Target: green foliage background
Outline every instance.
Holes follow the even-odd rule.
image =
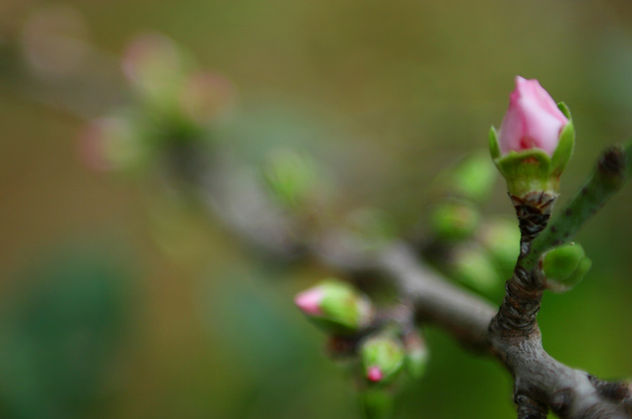
[[[44,403],[43,384],[18,393],[13,376],[37,381],[36,373],[18,363],[43,362],[69,368],[51,368],[50,373],[79,381],[60,388],[59,404],[67,417],[147,418],[350,418],[356,414],[355,396],[343,370],[323,356],[323,336],[300,317],[291,302],[293,294],[328,273],[317,267],[281,270],[254,258],[198,208],[182,203],[151,180],[89,173],[76,159],[76,137],[83,121],[70,113],[38,103],[11,42],[27,15],[41,6],[37,1],[1,0],[0,11],[0,295],[3,327],[0,367],[5,373],[0,386],[0,412],[23,418],[57,417],[53,407],[44,413],[27,407]],[[439,170],[465,154],[486,147],[489,124],[500,124],[516,74],[539,79],[557,100],[564,100],[572,110],[577,132],[576,152],[562,180],[562,201],[579,185],[602,147],[632,136],[632,7],[628,0],[482,1],[270,0],[86,1],[66,1],[86,18],[94,44],[116,56],[133,35],[144,30],[162,31],[190,51],[201,64],[230,78],[238,88],[244,121],[230,141],[255,159],[278,142],[317,151],[343,180],[348,205],[374,204],[394,215],[401,229],[413,228],[428,211],[428,185]],[[569,294],[545,296],[540,318],[545,348],[562,361],[607,378],[631,377],[632,259],[630,253],[632,189],[628,186],[578,236],[594,266],[584,281]],[[513,415],[510,377],[495,362],[466,353],[440,330],[428,330],[432,358],[426,378],[400,395],[397,418],[504,418]],[[60,302],[32,285],[21,272],[41,263],[42,256],[68,242],[98,243],[91,255],[73,250],[47,259],[43,283],[58,284]],[[36,333],[63,333],[65,321],[72,330],[93,330],[79,350],[93,366],[73,372],[79,361]],[[500,183],[487,207],[491,213],[512,214]],[[105,282],[102,294],[65,280],[75,274]],[[127,261],[129,276],[98,267],[120,259]],[[95,314],[81,305],[65,317],[54,313],[94,297]],[[19,342],[37,346],[30,360],[16,356]],[[35,326],[23,317],[49,309],[53,315],[33,314]],[[65,271],[69,258],[80,266]],[[110,310],[104,324],[99,310]],[[79,410],[72,396],[88,406]],[[93,389],[77,395],[76,386]],[[98,246],[117,249],[116,256]]]

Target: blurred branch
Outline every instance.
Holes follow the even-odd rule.
[[[316,259],[327,266],[350,276],[356,273],[372,273],[384,277],[393,282],[402,298],[413,302],[418,316],[441,326],[448,330],[465,345],[483,351],[488,350],[487,327],[496,310],[483,299],[446,281],[432,270],[421,263],[410,246],[403,242],[396,242],[377,249],[367,249],[353,237],[342,231],[329,231],[310,238],[296,233],[297,222],[274,205],[260,189],[255,178],[245,170],[239,170],[216,160],[201,172],[196,183],[202,199],[215,216],[246,244],[286,261],[308,256]]]
[[[621,185],[630,172],[630,148],[613,148],[604,154],[594,175],[565,211],[547,227],[549,216],[555,197],[538,196],[531,202],[516,202],[522,232],[521,253],[512,278],[507,282],[505,299],[498,312],[482,298],[451,284],[420,261],[412,247],[400,240],[370,248],[343,229],[306,234],[305,220],[300,220],[278,206],[261,188],[260,179],[248,169],[238,165],[227,156],[214,150],[212,160],[207,160],[208,150],[197,149],[194,142],[175,141],[165,150],[174,178],[190,187],[227,229],[248,245],[256,248],[284,263],[310,257],[342,273],[352,276],[359,273],[380,276],[394,284],[402,301],[411,302],[418,320],[437,324],[466,346],[478,352],[493,355],[511,372],[515,380],[515,397],[519,418],[545,418],[549,408],[562,418],[619,418],[632,417],[632,399],[630,386],[625,383],[610,383],[597,379],[583,371],[570,368],[553,359],[543,348],[536,318],[545,285],[536,268],[540,257],[549,247],[567,241],[575,232]],[[167,55],[152,56],[156,39],[152,37],[150,44],[144,43],[160,71],[171,65],[172,44],[167,43]],[[67,108],[84,115],[82,106],[72,106],[82,101],[62,87],[64,100],[39,99],[58,106],[61,102]],[[158,95],[165,93],[141,77],[132,71],[137,88],[146,89],[145,94]],[[132,54],[126,64],[133,70],[133,66],[146,57]],[[169,131],[167,141],[178,136]],[[158,39],[158,47],[165,47],[164,40]],[[539,205],[536,211],[529,210],[531,204]]]
[[[530,242],[524,247],[525,251],[516,268],[516,275],[508,282],[507,289],[517,293],[519,298],[506,300],[496,317],[494,308],[483,299],[449,283],[419,260],[411,246],[398,241],[375,250],[367,250],[343,231],[331,231],[309,238],[296,234],[296,221],[268,201],[268,197],[259,190],[256,180],[245,171],[236,173],[224,165],[210,165],[198,176],[198,189],[203,199],[226,226],[248,244],[286,260],[309,256],[344,274],[368,273],[383,276],[395,285],[402,300],[412,302],[418,319],[436,324],[447,331],[465,346],[480,353],[492,354],[507,367],[515,378],[515,396],[519,418],[545,418],[549,407],[562,418],[630,418],[631,391],[627,383],[610,383],[596,379],[584,371],[571,368],[552,358],[542,347],[541,336],[535,320],[543,290],[541,286],[530,286],[534,274],[524,262],[524,257],[529,254]],[[524,303],[528,306],[530,327],[515,330],[515,323],[506,323],[502,328],[497,325],[507,313],[517,317],[524,316]],[[601,184],[594,180],[588,183],[594,192],[587,196],[607,197],[609,193],[596,193]],[[599,204],[598,199],[590,199],[590,215]],[[576,200],[571,203],[571,207],[579,205]],[[598,169],[596,179],[602,179]]]

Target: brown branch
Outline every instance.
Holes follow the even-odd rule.
[[[255,176],[246,169],[238,170],[227,163],[206,166],[194,183],[203,200],[231,231],[247,243],[286,261],[308,256],[344,274],[369,273],[385,277],[395,285],[403,299],[412,303],[418,319],[436,324],[451,334],[465,346],[477,352],[491,354],[501,361],[515,379],[514,398],[518,408],[518,418],[545,418],[549,408],[562,418],[632,418],[630,389],[626,383],[611,383],[599,380],[583,371],[571,368],[555,360],[543,349],[536,317],[544,287],[542,279],[518,263],[513,277],[507,282],[507,295],[497,314],[491,305],[481,298],[444,280],[441,276],[421,263],[410,246],[401,242],[396,242],[376,250],[367,250],[352,236],[342,231],[331,232],[307,239],[296,234],[296,222],[273,204],[261,190]],[[546,225],[552,204],[550,197],[538,196],[529,205],[536,203],[540,209],[534,213],[528,208],[519,208],[524,233],[520,260],[529,253],[531,242]]]
[[[520,255],[513,274],[506,286],[506,294],[498,312],[490,324],[489,337],[492,350],[513,375],[515,400],[518,408],[518,418],[545,418],[549,408],[563,418],[619,418],[632,417],[632,412],[625,408],[625,403],[630,403],[630,387],[624,383],[611,383],[596,379],[583,371],[572,369],[556,361],[544,350],[536,318],[545,286],[545,281],[537,267],[537,261],[542,253],[542,248],[534,249],[532,245],[540,233],[546,228],[556,196],[545,194],[535,194],[522,199],[512,197],[520,225],[522,238]],[[620,158],[612,159],[613,149],[608,149],[600,161],[615,161],[617,167],[600,163],[593,179],[623,179],[627,168],[623,149],[618,149]],[[580,205],[577,199],[571,203],[591,215],[609,194],[604,194],[604,189],[597,187],[595,197],[590,196],[590,206],[582,204],[586,193],[580,193]],[[566,223],[565,228],[570,231],[571,225]],[[618,180],[617,187],[621,186],[623,180]],[[580,221],[586,221],[584,216]]]

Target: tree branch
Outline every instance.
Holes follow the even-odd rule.
[[[519,418],[545,418],[549,409],[563,418],[619,418],[632,417],[632,398],[629,384],[618,382],[613,383],[600,380],[583,371],[570,368],[553,359],[543,348],[536,318],[544,286],[543,281],[534,273],[541,255],[550,248],[569,241],[582,224],[632,175],[632,147],[612,147],[604,153],[594,174],[568,206],[547,226],[553,200],[545,196],[532,197],[528,202],[514,200],[523,234],[520,258],[513,276],[507,283],[506,297],[498,312],[484,300],[443,280],[439,275],[421,263],[406,243],[396,242],[375,251],[368,251],[351,237],[338,230],[305,240],[300,233],[300,224],[274,205],[261,190],[256,176],[228,160],[204,161],[196,150],[170,150],[177,161],[176,174],[189,182],[201,199],[229,230],[243,241],[285,262],[309,255],[337,270],[351,274],[358,271],[371,272],[385,277],[394,283],[401,296],[413,303],[418,318],[435,323],[450,333],[463,344],[480,352],[492,354],[506,366],[515,379],[515,397]],[[78,99],[70,96],[69,101],[44,101],[57,106],[60,102],[73,113],[84,114],[85,106],[74,106]],[[537,211],[531,211],[536,203]]]
[[[563,238],[567,239],[623,182],[613,182],[610,173],[629,173],[627,157],[619,159],[629,151],[614,147],[605,153],[593,177],[569,206],[579,214],[571,224],[561,215],[545,230],[552,203],[545,197],[537,197],[536,201],[543,205],[545,216],[531,214],[532,220],[522,224],[528,226],[516,271],[507,284],[507,296],[496,315],[493,307],[483,299],[442,279],[438,274],[420,262],[411,247],[402,242],[395,242],[376,250],[368,250],[343,231],[332,231],[307,239],[296,233],[297,222],[270,202],[251,173],[223,164],[206,165],[194,182],[202,199],[227,227],[244,241],[284,260],[309,256],[334,269],[350,275],[361,272],[383,276],[393,283],[402,297],[413,304],[418,318],[436,324],[451,334],[465,346],[478,352],[492,354],[506,366],[515,379],[515,397],[519,418],[545,418],[549,408],[562,418],[632,418],[630,387],[625,383],[609,383],[595,378],[583,371],[568,367],[548,355],[542,346],[540,333],[535,320],[544,286],[534,273],[532,258]],[[616,170],[604,171],[610,168],[615,153]]]
[[[625,403],[630,403],[630,387],[624,383],[609,383],[598,380],[583,371],[572,369],[553,359],[542,347],[541,336],[536,319],[545,285],[545,280],[538,271],[537,266],[541,256],[548,249],[568,241],[584,222],[597,211],[610,196],[620,188],[629,172],[629,149],[618,146],[606,150],[600,159],[594,174],[562,213],[546,228],[554,197],[533,196],[515,206],[522,233],[521,252],[512,277],[507,283],[505,299],[490,325],[489,336],[493,350],[513,375],[515,384],[514,393],[518,411],[518,418],[545,418],[549,407],[562,418],[623,418],[632,416],[632,412],[625,409]]]

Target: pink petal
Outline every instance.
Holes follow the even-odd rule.
[[[540,148],[551,156],[558,146],[561,130],[569,121],[558,108],[551,96],[541,86],[536,79],[528,80],[517,76],[515,80],[516,88],[511,94],[509,107],[501,125],[499,140],[499,145],[502,153],[505,154],[511,151],[519,151],[532,148]]]
[[[321,290],[317,288],[313,288],[300,293],[296,296],[294,301],[297,307],[307,314],[312,315],[321,315],[322,313],[319,306],[323,298],[323,294]]]
[[[370,381],[375,382],[381,381],[383,377],[383,373],[379,367],[375,366],[370,366],[367,372],[367,377]]]

